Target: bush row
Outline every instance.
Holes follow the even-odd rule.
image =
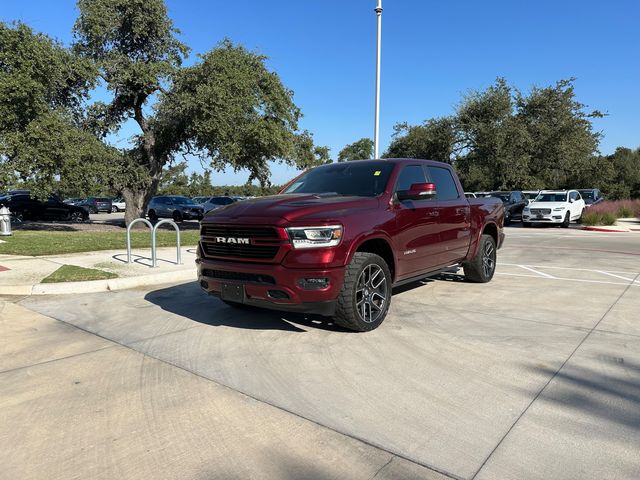
[[[586,225],[614,225],[618,218],[627,218],[636,217],[640,218],[640,200],[619,200],[617,201],[606,201],[588,208],[584,213],[582,217],[582,223]]]

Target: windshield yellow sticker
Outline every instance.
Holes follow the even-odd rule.
[[[374,172],[374,176],[380,176],[381,172],[379,169],[378,171],[376,171]]]

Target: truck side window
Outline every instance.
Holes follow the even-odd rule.
[[[428,169],[431,180],[436,186],[438,200],[454,200],[459,198],[459,194],[454,180],[449,170],[445,168],[429,166]]]
[[[404,167],[399,176],[396,185],[395,191],[402,191],[409,190],[412,184],[421,183],[426,183],[426,178],[424,170],[421,165],[409,165]]]

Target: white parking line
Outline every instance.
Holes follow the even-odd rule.
[[[640,272],[620,271],[605,271],[590,269],[570,267],[565,267],[545,265],[518,264],[510,263],[505,263],[501,262],[497,265],[510,266],[525,267],[566,270],[577,271],[592,272],[610,274],[625,274],[635,276]],[[631,281],[631,279],[624,279]]]
[[[501,272],[496,272],[496,275],[509,276],[523,277],[532,278],[553,280],[578,282],[585,283],[605,284],[618,285],[628,285],[638,287],[640,287],[640,283],[636,282],[622,282],[604,281],[598,280],[578,279],[558,277],[550,277],[548,278],[535,275],[518,274]]]
[[[625,277],[612,273],[604,271],[596,270],[595,272],[603,274],[609,276],[622,279],[631,282],[637,281],[632,278],[629,278]]]
[[[527,266],[521,265],[516,265],[521,268],[529,271],[536,274],[544,277],[554,279],[557,278],[552,275],[544,273],[534,269]]]
[[[498,267],[514,267],[526,270],[536,275],[531,275],[497,271],[497,275],[513,276],[535,278],[540,278],[554,280],[569,281],[585,283],[623,285],[640,286],[640,281],[638,277],[640,273],[636,272],[614,271],[608,271],[580,268],[539,265],[528,265],[509,263],[499,263]],[[554,276],[537,269],[553,269],[560,270],[580,272],[603,275],[626,281],[624,282],[617,282],[609,280],[605,280],[578,278],[571,278]]]

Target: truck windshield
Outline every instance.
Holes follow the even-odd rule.
[[[329,194],[349,196],[375,197],[383,193],[394,164],[383,162],[367,162],[351,161],[319,167],[311,170],[294,181],[283,193],[288,194],[298,193],[319,194]]]

